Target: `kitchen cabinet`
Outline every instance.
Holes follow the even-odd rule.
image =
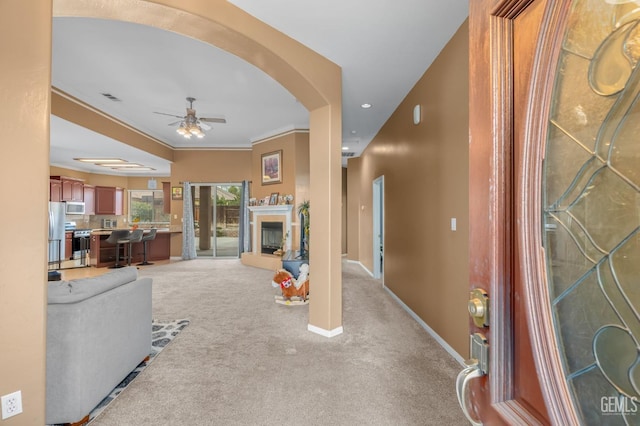
[[[73,257],[73,244],[72,246],[73,232],[71,231],[66,231],[65,234],[65,249],[64,251],[66,260],[67,259],[72,259]]]
[[[95,215],[95,186],[89,185],[83,185],[83,196],[85,204],[85,215]]]
[[[95,215],[120,215],[124,214],[124,210],[123,206],[124,202],[124,189],[122,188],[99,186],[95,186]]]
[[[125,189],[116,187],[115,190],[115,214],[118,215],[123,215],[124,213],[124,190]]]
[[[62,200],[62,183],[60,180],[54,179],[50,179],[50,196],[49,201],[56,202],[61,202]]]
[[[61,199],[58,201],[65,201],[84,202],[84,192],[83,194],[84,181],[80,179],[73,178],[61,176],[50,176],[50,188],[53,181],[57,180],[60,182],[61,190]],[[57,192],[57,186],[56,189]]]

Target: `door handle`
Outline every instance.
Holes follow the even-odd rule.
[[[459,403],[463,413],[472,426],[482,426],[483,424],[474,419],[468,411],[466,398],[467,392],[467,388],[469,381],[475,378],[482,377],[484,374],[481,369],[477,360],[473,359],[466,361],[467,367],[458,374],[456,381],[456,390]]]
[[[482,423],[472,418],[467,407],[467,388],[469,381],[475,378],[481,377],[488,374],[489,364],[488,360],[489,354],[489,346],[484,335],[480,333],[475,333],[470,336],[470,359],[464,362],[467,366],[458,375],[456,381],[456,389],[458,401],[463,412],[468,421],[474,426],[482,426]]]

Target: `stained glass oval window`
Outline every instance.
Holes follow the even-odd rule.
[[[640,424],[640,65],[640,1],[610,0],[580,0],[572,2],[568,26],[563,42],[555,77],[543,170],[543,231],[551,309],[566,380],[577,412],[585,424]]]

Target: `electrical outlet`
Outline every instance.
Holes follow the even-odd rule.
[[[21,391],[17,391],[10,394],[5,395],[0,398],[1,403],[2,415],[3,420],[16,415],[22,413],[22,408]]]

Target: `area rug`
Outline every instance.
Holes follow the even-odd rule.
[[[83,426],[89,424],[130,384],[155,358],[190,322],[188,319],[182,319],[170,321],[158,320],[154,319],[152,323],[152,342],[151,351],[148,359],[142,362],[121,382],[112,390],[110,394],[106,397],[93,409],[89,415],[89,420]],[[53,426],[59,425],[49,425]]]

